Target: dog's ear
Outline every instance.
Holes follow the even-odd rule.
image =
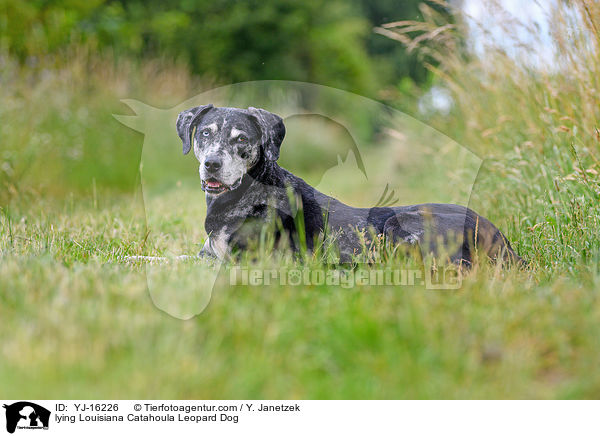
[[[249,114],[254,118],[260,129],[262,137],[262,146],[263,146],[266,158],[271,161],[277,161],[279,154],[281,144],[285,136],[286,131],[282,118],[277,115],[262,109],[250,107],[248,109]]]
[[[195,127],[199,122],[203,116],[213,108],[212,103],[207,105],[199,106],[179,113],[176,124],[177,132],[183,143],[183,155],[188,154],[192,145],[192,135]]]

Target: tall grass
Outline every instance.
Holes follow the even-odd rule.
[[[434,118],[429,121],[445,133],[486,159],[472,198],[472,205],[509,228],[509,238],[516,240],[520,251],[542,269],[554,272],[565,271],[597,274],[600,261],[600,49],[600,3],[591,1],[580,0],[573,2],[553,2],[547,18],[551,24],[551,39],[540,37],[536,27],[506,13],[499,2],[488,1],[485,8],[494,12],[506,39],[519,34],[520,57],[492,37],[479,39],[481,45],[476,56],[466,49],[464,35],[479,25],[475,22],[467,26],[467,20],[448,25],[432,7],[421,5],[425,20],[421,22],[408,21],[386,24],[377,31],[439,62],[439,67],[428,65],[442,85],[451,92],[454,104],[451,116]],[[479,32],[486,34],[486,28],[478,28]]]
[[[0,151],[0,204],[7,204],[11,199],[28,194],[63,197],[70,194],[90,194],[94,186],[103,191],[130,191],[135,187],[142,142],[140,135],[115,121],[111,114],[127,111],[127,107],[119,102],[124,98],[142,98],[146,103],[161,107],[169,107],[179,103],[206,83],[190,76],[184,68],[159,59],[137,62],[80,48],[59,56],[43,58],[35,65],[23,65],[6,55],[0,55],[0,101],[0,110],[2,147]]]

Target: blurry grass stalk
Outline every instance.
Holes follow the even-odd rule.
[[[302,198],[297,194],[290,185],[286,190],[291,210],[291,214],[293,218],[295,230],[292,234],[294,238],[294,244],[299,251],[300,258],[305,258],[307,253],[307,245]]]

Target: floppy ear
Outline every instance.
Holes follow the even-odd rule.
[[[212,103],[207,105],[199,106],[179,113],[176,124],[177,132],[183,143],[183,155],[188,154],[191,148],[192,142],[192,135],[194,128],[205,114],[213,108]]]
[[[286,133],[284,124],[282,118],[274,114],[263,109],[249,107],[248,110],[249,114],[255,119],[261,131],[262,139],[262,143],[266,158],[271,161],[277,161],[279,155],[280,147]]]

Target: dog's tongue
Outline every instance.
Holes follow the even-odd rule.
[[[218,188],[222,186],[223,185],[219,182],[215,181],[207,181],[206,184],[207,187],[214,188]]]

